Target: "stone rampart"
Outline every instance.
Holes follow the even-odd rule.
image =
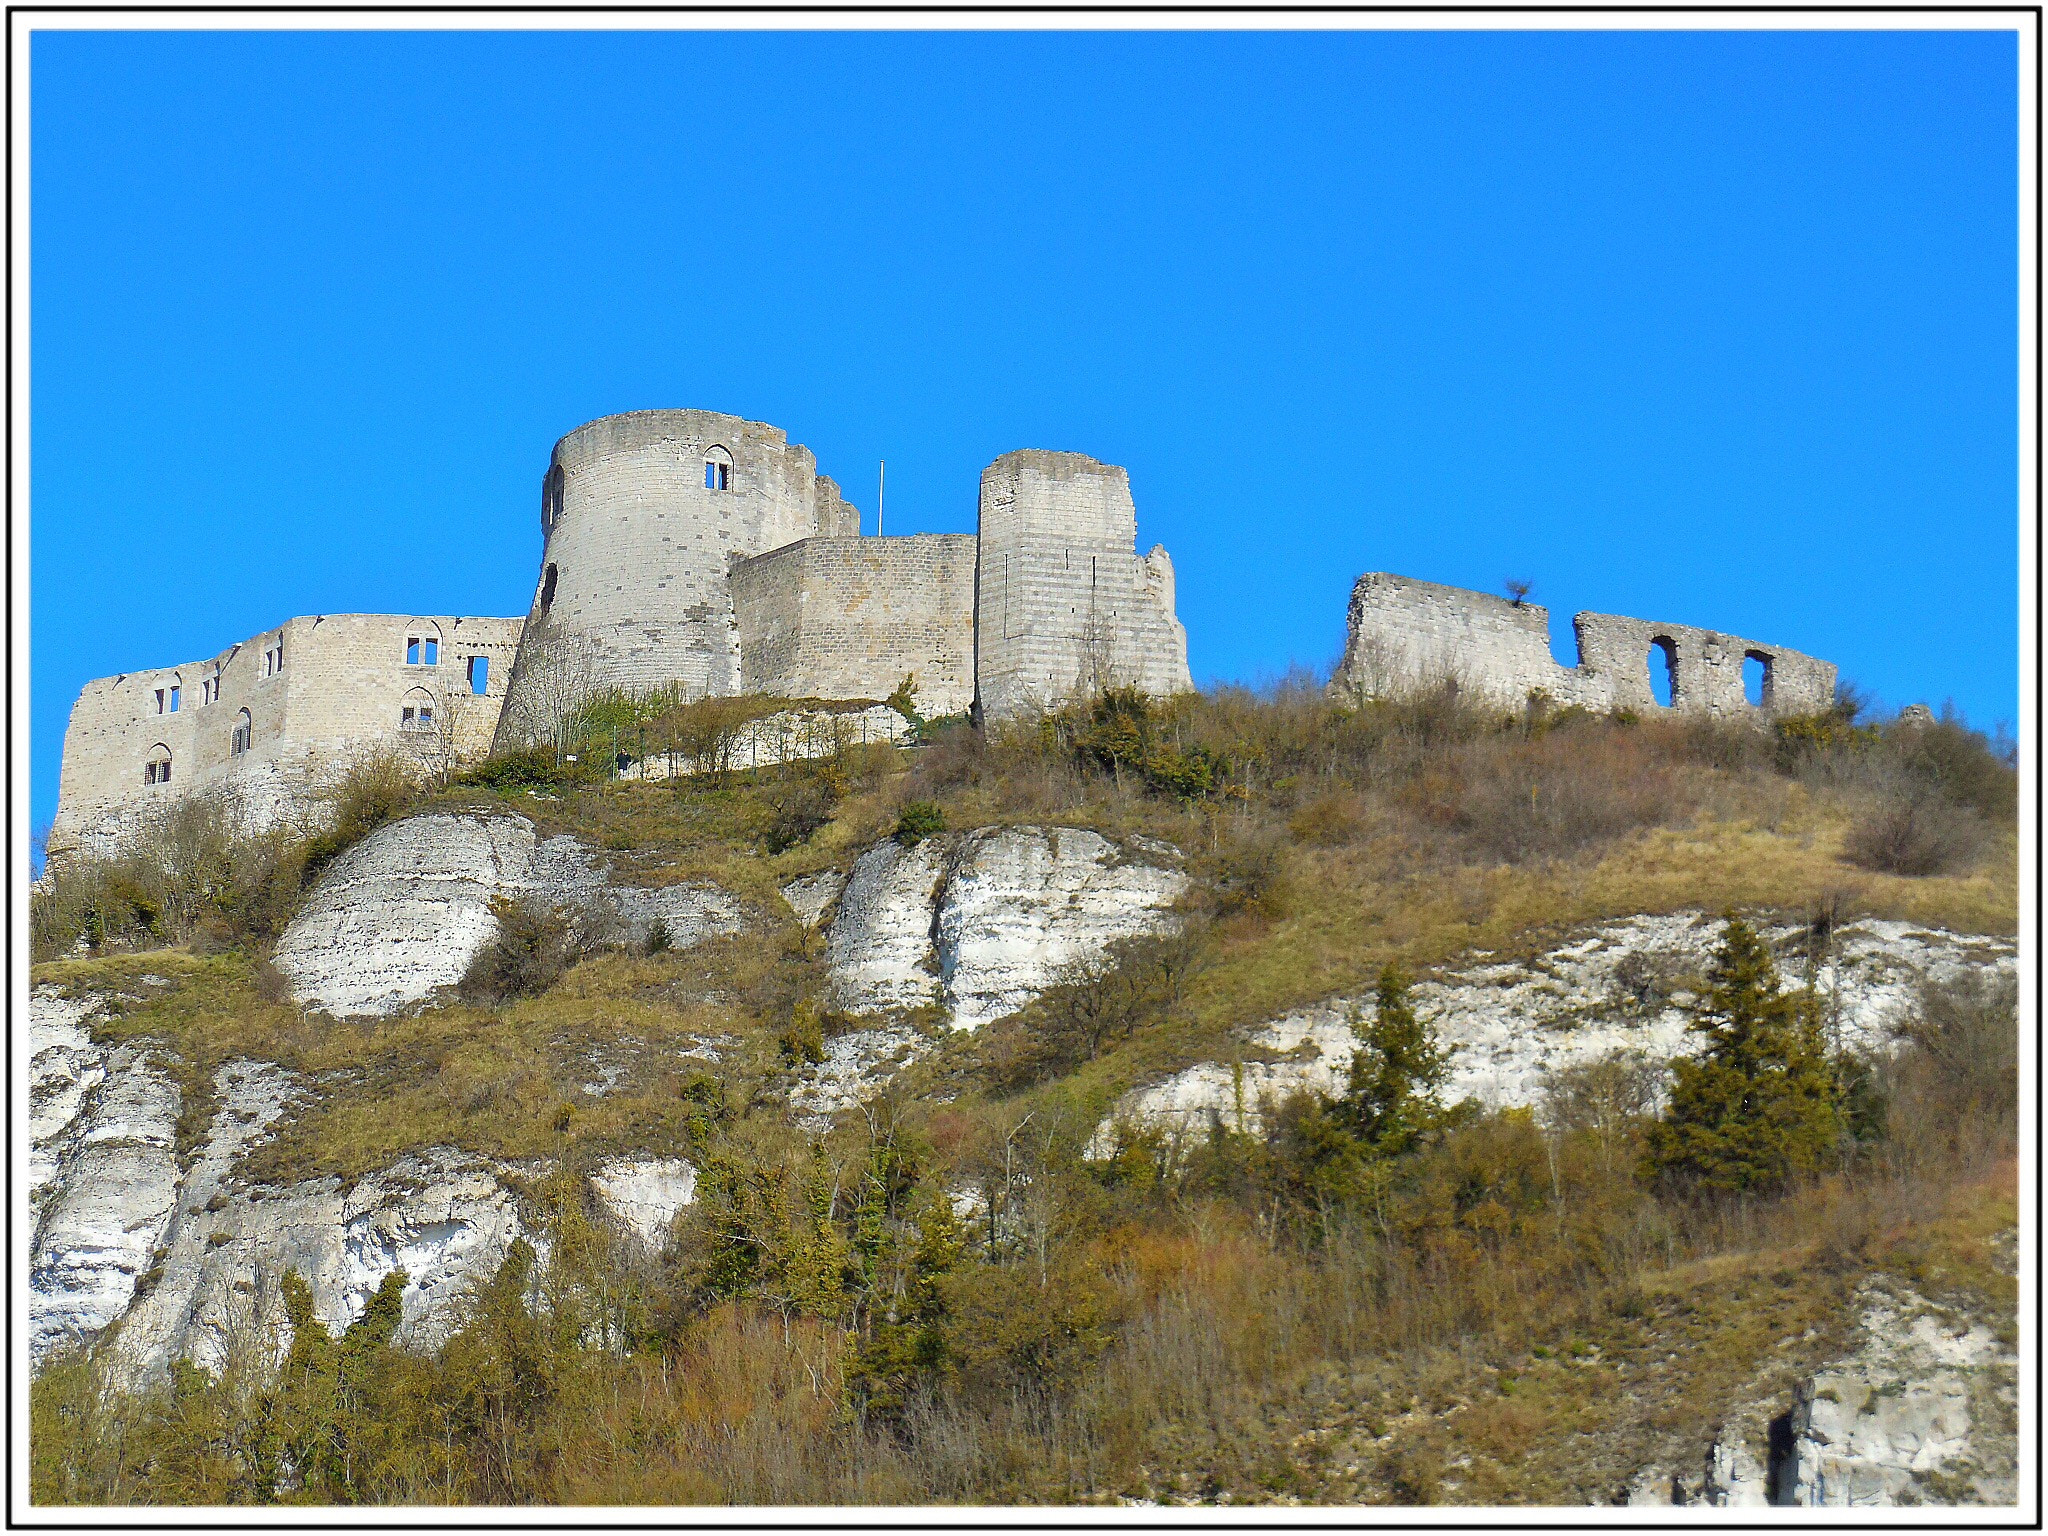
[[[49,852],[60,859],[76,852],[111,852],[176,801],[196,794],[218,797],[254,831],[281,819],[304,820],[315,811],[317,794],[364,749],[389,746],[431,769],[483,756],[492,741],[524,621],[516,618],[345,614],[294,618],[202,661],[93,680],[76,700],[67,731]]]
[[[600,418],[559,440],[542,483],[543,558],[529,617],[528,644],[516,667],[501,726],[508,745],[546,738],[555,727],[564,666],[587,672],[601,685],[640,690],[679,682],[694,695],[728,695],[742,691],[739,638],[728,575],[731,562],[814,536],[858,535],[858,513],[816,469],[814,455],[777,428],[715,411],[653,410]]]
[[[1551,655],[1547,609],[1537,605],[1383,573],[1368,573],[1357,581],[1350,600],[1346,651],[1333,687],[1359,697],[1379,697],[1451,680],[1511,709],[1521,709],[1538,692],[1557,705],[1647,715],[1665,710],[1652,691],[1651,666],[1663,668],[1672,683],[1670,712],[1734,719],[1814,713],[1833,704],[1836,666],[1790,649],[1705,629],[1592,613],[1574,616],[1580,664],[1563,667]],[[1762,703],[1752,706],[1745,692],[1743,663],[1751,658],[1763,666]]]
[[[919,535],[904,537],[812,538],[734,565],[731,587],[741,639],[743,691],[796,698],[884,699],[908,676],[916,677],[916,708],[929,717],[965,712],[973,698],[975,535]]]
[[[1150,693],[1165,694],[1189,690],[1185,632],[1175,616],[1172,565],[1162,545],[1141,558],[1136,552],[1136,515],[1126,470],[1077,453],[1022,449],[999,457],[982,474],[979,516],[979,572],[976,592],[975,659],[977,706],[987,718],[1012,715],[1105,686],[1135,685]]]

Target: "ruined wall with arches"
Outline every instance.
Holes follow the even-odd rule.
[[[1559,706],[1576,706],[1599,712],[1626,710],[1643,716],[1664,712],[1732,719],[1757,719],[1821,712],[1833,703],[1837,667],[1795,650],[1693,626],[1655,623],[1623,616],[1581,612],[1572,620],[1580,655],[1577,666],[1563,667],[1550,653],[1548,610],[1538,605],[1384,573],[1361,575],[1350,596],[1346,651],[1332,688],[1365,699],[1453,681],[1511,709],[1523,709],[1536,693]],[[1658,699],[1658,672],[1667,686],[1669,703]]]

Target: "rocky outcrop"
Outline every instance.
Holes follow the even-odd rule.
[[[31,997],[31,1196],[36,1213],[30,1260],[28,1319],[32,1358],[93,1338],[128,1309],[140,1282],[154,1267],[178,1196],[176,1130],[183,1099],[158,1047],[145,1043],[97,1046],[86,1026],[103,1005],[96,999],[73,1000],[50,988],[39,988]]]
[[[508,1170],[447,1148],[427,1148],[349,1185],[333,1177],[279,1188],[246,1186],[236,1176],[240,1159],[289,1113],[304,1088],[273,1064],[233,1060],[214,1074],[209,1128],[189,1167],[180,1170],[175,1133],[184,1100],[160,1048],[146,1043],[97,1044],[88,1029],[105,1004],[43,988],[33,997],[30,1016],[35,1223],[29,1281],[30,1354],[38,1363],[60,1348],[92,1342],[119,1321],[114,1357],[130,1380],[153,1380],[177,1357],[214,1370],[238,1348],[274,1355],[288,1345],[279,1287],[288,1268],[308,1280],[317,1316],[332,1329],[346,1328],[392,1269],[407,1271],[401,1339],[428,1343],[446,1333],[470,1280],[493,1273],[522,1227]]]
[[[379,1285],[394,1269],[406,1272],[399,1341],[428,1347],[444,1338],[459,1321],[461,1302],[472,1281],[490,1278],[524,1230],[515,1196],[503,1181],[507,1170],[447,1147],[430,1147],[348,1185],[331,1177],[277,1189],[243,1189],[223,1197],[217,1183],[203,1205],[196,1203],[201,1187],[181,1194],[178,1226],[160,1287],[137,1306],[118,1334],[117,1356],[137,1377],[148,1380],[181,1356],[214,1371],[239,1347],[274,1360],[290,1344],[280,1291],[285,1271],[295,1271],[307,1282],[320,1323],[337,1333],[359,1318]],[[215,1134],[235,1137],[216,1117]]]
[[[861,855],[839,899],[830,932],[829,958],[836,1006],[857,1014],[939,1005],[956,1028],[973,1028],[1024,1006],[1075,963],[1100,954],[1117,940],[1163,931],[1173,922],[1171,906],[1188,885],[1176,850],[1148,839],[1117,845],[1091,830],[1011,826],[925,839],[909,849],[885,841]]]
[[[826,911],[838,900],[847,883],[847,875],[838,871],[826,871],[813,875],[801,877],[780,887],[780,894],[806,929],[816,927]]]
[[[790,1112],[798,1124],[809,1130],[822,1130],[841,1112],[872,1100],[900,1070],[928,1052],[931,1042],[910,1024],[899,1021],[873,1028],[850,1030],[825,1041],[823,1060],[801,1074],[789,1097]]]
[[[1623,1052],[1657,1065],[1690,1048],[1687,1007],[1721,935],[1722,922],[1702,914],[1636,917],[1601,926],[1526,962],[1500,962],[1488,957],[1412,987],[1412,1002],[1454,1052],[1448,1098],[1472,1098],[1490,1108],[1537,1103],[1549,1076],[1562,1068]],[[1251,1132],[1259,1128],[1262,1102],[1276,1102],[1302,1087],[1329,1093],[1343,1081],[1356,1040],[1351,1020],[1371,1017],[1371,997],[1339,997],[1245,1032],[1243,1053],[1235,1060],[1201,1063],[1124,1095],[1090,1141],[1091,1155],[1104,1156],[1114,1147],[1117,1125],[1158,1127],[1176,1135],[1203,1130],[1212,1122]],[[1814,978],[1832,1030],[1845,1045],[1883,1045],[1912,1008],[1915,990],[1924,980],[1947,981],[1967,970],[2014,970],[2014,947],[2009,940],[1929,931],[1899,922],[1871,920],[1839,929]],[[1770,933],[1785,955],[1786,980],[1804,979],[1803,963],[1792,955],[1804,930],[1781,926]]]
[[[2015,1499],[2017,1357],[1985,1323],[1936,1304],[1910,1290],[1874,1283],[1865,1288],[1861,1346],[1848,1360],[1801,1383],[1790,1416],[1791,1454],[1778,1469],[1773,1503],[1811,1506],[1889,1506],[1905,1504],[2011,1504]]]
[[[657,1253],[666,1247],[674,1218],[694,1200],[696,1170],[685,1160],[673,1159],[612,1160],[592,1175],[592,1184],[602,1204],[629,1231]]]
[[[281,935],[273,960],[301,1004],[341,1017],[389,1016],[458,981],[497,931],[493,899],[523,897],[580,911],[595,928],[623,941],[643,939],[655,918],[663,920],[672,948],[686,948],[712,935],[739,932],[742,918],[735,902],[716,887],[692,884],[645,890],[612,883],[600,863],[572,837],[538,839],[531,821],[511,814],[437,812],[409,817],[380,828],[338,858],[317,882],[301,912]]]

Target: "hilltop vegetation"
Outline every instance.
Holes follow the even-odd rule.
[[[1721,1045],[1670,1100],[1616,1063],[1558,1077],[1535,1108],[1488,1113],[1444,1102],[1427,1019],[1404,1013],[1406,982],[1473,950],[1524,956],[1599,918],[1693,909],[1799,924],[1817,945],[1853,915],[2001,935],[2017,924],[2016,790],[2010,751],[1954,721],[1862,721],[1854,703],[1773,730],[1532,708],[1503,720],[1449,693],[1344,705],[1303,683],[1158,701],[1125,692],[1001,728],[931,722],[916,749],[854,748],[786,767],[637,784],[610,777],[611,741],[685,742],[699,759],[761,706],[609,698],[588,713],[581,751],[519,753],[443,786],[365,763],[341,785],[328,829],[242,841],[194,807],[129,858],[62,871],[33,904],[38,983],[127,997],[105,1031],[172,1046],[196,1137],[217,1066],[242,1055],[279,1063],[322,1089],[243,1169],[251,1180],[360,1175],[436,1142],[526,1166],[547,1256],[524,1246],[473,1300],[468,1326],[430,1356],[391,1342],[393,1293],[338,1340],[303,1319],[281,1376],[249,1358],[138,1396],[114,1391],[98,1358],[54,1362],[34,1386],[33,1491],[43,1501],[1052,1501],[1142,1499],[1603,1502],[1647,1461],[1697,1466],[1716,1427],[1702,1406],[1783,1387],[1839,1348],[1857,1285],[1880,1271],[2010,1319],[2013,1284],[1991,1240],[2014,1220],[2015,1000],[1990,982],[1928,993],[1897,1051],[1863,1060],[1827,1048],[1798,999],[1803,966],[1731,930],[1704,1005]],[[1004,823],[1080,826],[1175,843],[1196,878],[1176,935],[1126,944],[1006,1021],[944,1039],[865,1110],[811,1135],[787,1114],[789,1084],[836,1033],[820,936],[791,918],[778,889],[880,841]],[[508,913],[499,945],[454,998],[371,1026],[303,1016],[265,963],[269,946],[325,863],[382,822],[419,809],[497,806],[586,839],[631,883],[715,880],[752,910],[750,933],[686,950],[595,948],[544,912]],[[1378,987],[1382,1003],[1347,1090],[1189,1149],[1135,1134],[1102,1161],[1080,1155],[1111,1101],[1132,1085],[1228,1051],[1232,1032],[1308,1002]],[[621,1149],[687,1158],[698,1192],[662,1256],[621,1241],[593,1207],[586,1173]],[[1745,1120],[1739,1075],[1764,1060],[1798,1080],[1766,1124]],[[611,1092],[582,1093],[596,1061],[616,1068]],[[674,1047],[715,1039],[715,1069]]]

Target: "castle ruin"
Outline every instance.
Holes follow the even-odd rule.
[[[294,618],[201,661],[98,679],[86,684],[70,715],[60,772],[59,803],[47,846],[50,857],[112,852],[177,799],[207,795],[223,802],[250,832],[294,816],[361,751],[389,745],[435,772],[484,754],[490,746],[524,621],[516,618],[343,614]]]
[[[1546,607],[1384,573],[1367,573],[1354,584],[1348,613],[1346,650],[1332,686],[1340,694],[1370,699],[1452,682],[1510,710],[1521,710],[1535,699],[1596,712],[1671,713],[1741,720],[1820,712],[1833,704],[1837,667],[1790,649],[1700,628],[1593,613],[1579,613],[1573,620],[1579,664],[1565,668],[1551,655]],[[1743,668],[1751,660],[1760,666],[1760,702],[1748,699]],[[1672,702],[1662,705],[1653,690],[1652,668],[1661,670]]]
[[[748,693],[821,701],[883,701],[911,677],[919,713],[1003,720],[1118,684],[1165,696],[1191,688],[1171,560],[1159,544],[1141,556],[1127,471],[1078,453],[1030,449],[1003,454],[981,473],[976,535],[862,536],[859,511],[781,429],[718,412],[659,409],[602,417],[557,442],[541,484],[542,559],[525,618],[337,614],[294,619],[199,662],[91,681],[79,695],[67,731],[50,856],[111,851],[180,797],[214,795],[255,829],[303,812],[361,751],[395,748],[442,772],[501,749],[554,741],[595,690],[675,687],[690,698]],[[1836,668],[1798,652],[1704,629],[1589,613],[1577,615],[1578,665],[1553,660],[1543,607],[1376,572],[1355,583],[1335,692],[1360,699],[1453,681],[1510,710],[1532,703],[1755,720],[1824,710],[1832,703]],[[1760,665],[1760,700],[1747,697],[1743,668]],[[1664,670],[1672,702],[1659,705],[1651,668]]]

